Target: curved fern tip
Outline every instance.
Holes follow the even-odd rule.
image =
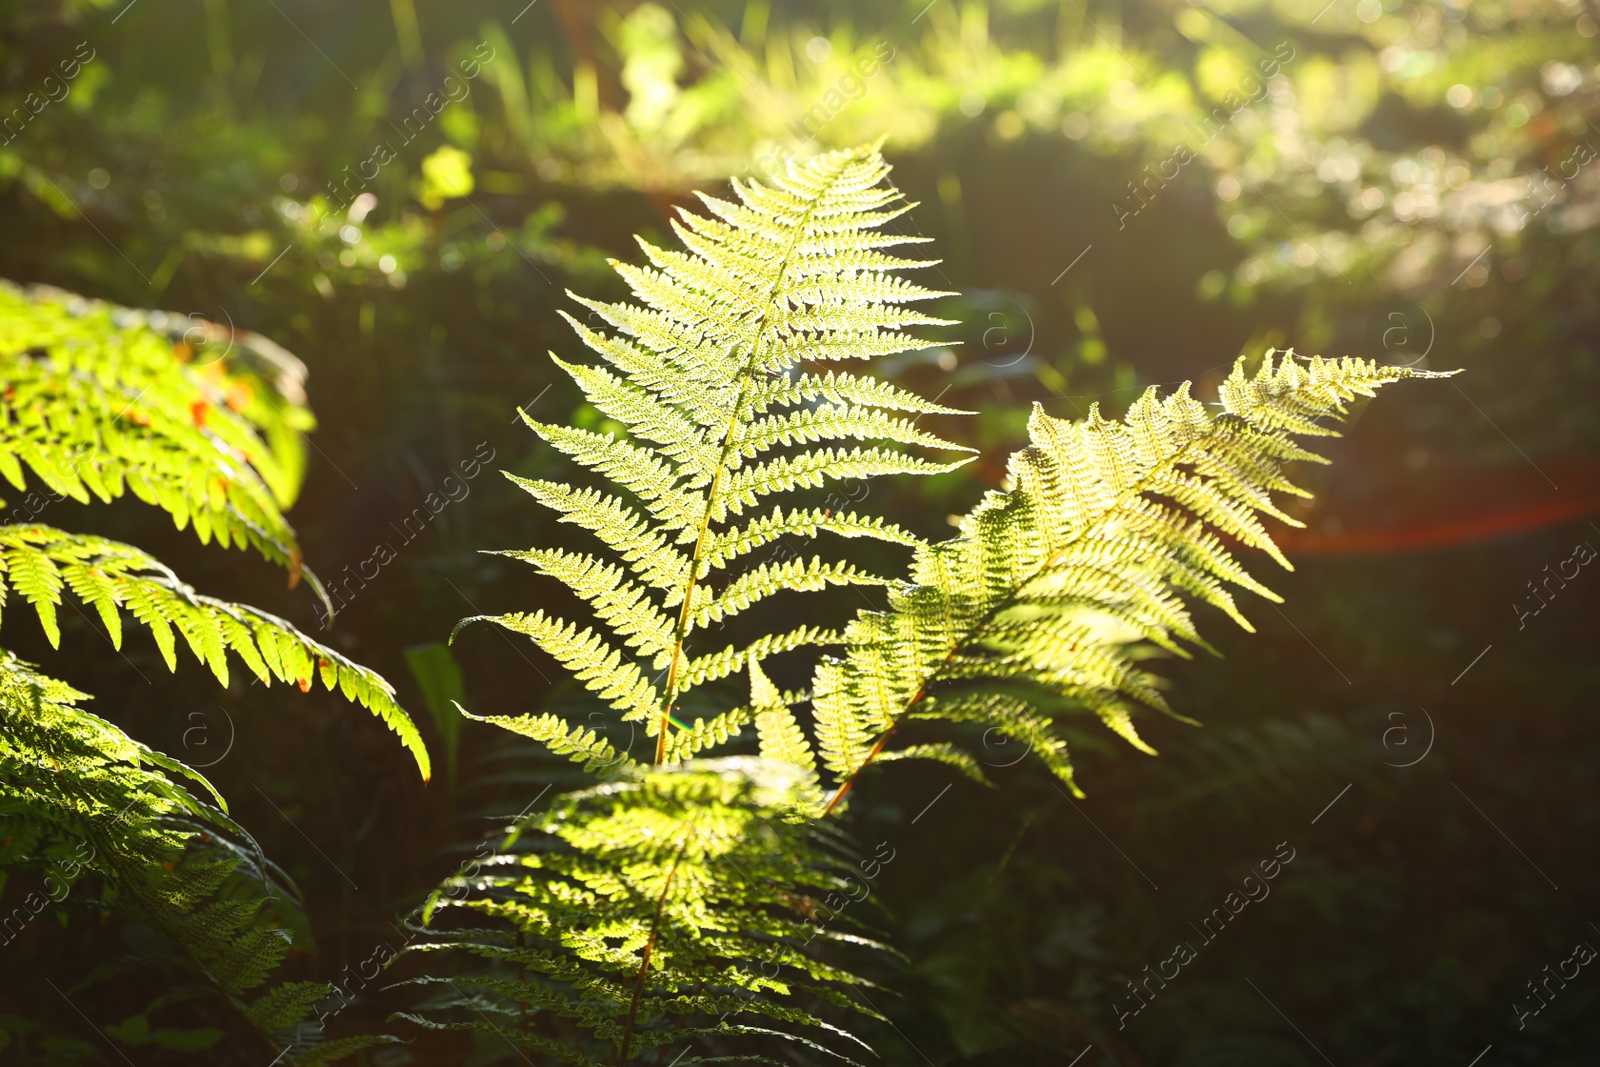
[[[447,645],[452,645],[459,632],[467,626],[475,622],[491,620],[491,616],[483,615],[479,615],[461,619],[453,627],[447,640]]]

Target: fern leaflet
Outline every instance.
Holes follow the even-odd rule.
[[[5,605],[8,584],[33,605],[53,646],[59,647],[60,633],[55,613],[67,589],[96,610],[115,648],[122,647],[121,609],[127,609],[150,630],[170,670],[176,670],[176,629],[196,658],[205,663],[225,687],[229,679],[227,652],[233,652],[264,685],[276,678],[309,691],[315,679],[374,712],[396,734],[412,753],[425,780],[430,776],[430,759],[420,735],[408,714],[395,702],[393,688],[384,678],[302,633],[287,621],[252,607],[199,595],[157,560],[135,547],[95,536],[70,534],[41,524],[0,525],[0,609]]]

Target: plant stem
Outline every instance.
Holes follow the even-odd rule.
[[[626,1064],[630,1053],[637,1013],[648,971],[650,961],[660,928],[661,919],[668,893],[689,841],[687,834],[680,846],[657,901],[649,937],[644,949],[632,999],[630,1005],[624,1038],[621,1046],[618,1060],[619,1066]]]

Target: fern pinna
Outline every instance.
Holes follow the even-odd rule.
[[[518,479],[535,497],[599,536],[620,562],[548,548],[512,553],[574,588],[633,656],[590,629],[536,612],[492,620],[530,636],[629,721],[645,721],[657,740],[653,767],[554,713],[484,717],[612,779],[512,825],[507,847],[531,829],[544,834],[540,849],[512,851],[444,888],[450,904],[501,920],[487,930],[444,921],[412,954],[463,950],[487,961],[484,973],[455,977],[424,1018],[428,1025],[483,1030],[567,1063],[619,1063],[682,1038],[693,1042],[675,1063],[772,1062],[747,1048],[742,1013],[818,1030],[822,1003],[862,1010],[861,980],[803,951],[795,916],[807,914],[835,832],[828,821],[868,765],[904,758],[940,759],[982,779],[973,757],[938,736],[891,748],[912,721],[996,729],[1023,742],[1076,792],[1062,725],[1085,711],[1146,752],[1133,721],[1140,706],[1170,713],[1155,677],[1139,665],[1152,648],[1181,655],[1201,641],[1185,600],[1208,602],[1248,628],[1229,587],[1278,599],[1245,571],[1229,541],[1287,564],[1260,519],[1296,522],[1273,502],[1274,492],[1306,496],[1284,476],[1286,463],[1319,460],[1294,439],[1335,433],[1323,424],[1386,383],[1431,374],[1356,359],[1306,360],[1289,352],[1239,360],[1211,412],[1184,387],[1165,397],[1149,389],[1122,419],[1057,420],[1034,408],[1027,447],[1010,459],[1006,485],[985,495],[949,541],[929,545],[877,519],[800,510],[732,523],[766,493],[819,484],[824,476],[949,469],[894,449],[824,449],[755,462],[774,445],[856,435],[912,446],[954,447],[885,412],[946,412],[884,382],[816,370],[814,365],[921,345],[897,330],[931,320],[886,304],[931,294],[882,273],[906,265],[875,250],[903,239],[876,232],[894,195],[875,147],[792,163],[772,187],[734,182],[738,203],[704,197],[715,218],[687,215],[677,228],[689,254],[644,248],[656,269],[617,266],[645,307],[582,301],[619,333],[575,328],[615,371],[562,363],[596,408],[631,429],[633,440],[529,421],[544,440],[617,483],[622,493]],[[894,539],[914,549],[909,581],[891,582],[887,609],[860,611],[841,635],[801,629],[690,658],[683,647],[697,628],[772,593],[869,579],[824,561],[756,568],[713,589],[711,577],[734,559],[784,533],[821,530]],[[779,773],[790,783],[783,805],[757,804],[740,833],[778,845],[763,863],[714,841],[738,792],[724,783],[713,798],[684,783],[749,778],[748,794]],[[749,676],[749,703],[687,724],[671,713],[688,688],[744,670]],[[781,692],[761,667],[763,657],[804,645],[844,647],[816,663],[809,692]],[[759,755],[735,764],[698,755],[741,739],[752,726]],[[723,846],[729,863],[696,862],[696,877],[679,883],[685,855],[705,859]],[[736,879],[713,892],[700,879]],[[772,950],[785,965],[760,972]]]
[[[314,425],[303,395],[304,366],[267,340],[179,316],[119,308],[41,287],[23,290],[0,281],[0,474],[23,494],[0,523],[0,610],[18,597],[32,606],[52,647],[61,643],[58,607],[76,600],[96,614],[114,648],[122,648],[124,610],[148,628],[169,669],[177,670],[177,636],[227,686],[234,656],[263,684],[278,679],[308,691],[316,680],[375,713],[409,747],[425,779],[430,763],[419,733],[384,678],[315,641],[275,614],[199,594],[156,559],[131,545],[31,521],[56,500],[108,501],[129,490],[208,542],[252,547],[317,588],[281,510],[294,499],[304,467],[302,431]],[[145,1011],[102,1029],[121,1043],[196,1051],[220,1041],[223,1031],[151,1025],[155,1013],[170,1017],[194,999],[222,999],[279,1059],[301,1064],[322,1063],[381,1039],[365,1036],[309,1043],[290,1031],[331,988],[326,983],[290,982],[259,989],[290,948],[287,930],[273,928],[294,896],[199,772],[140,744],[109,721],[78,706],[85,697],[0,648],[0,891],[21,890],[21,903],[0,896],[0,926],[9,942],[42,914],[91,907],[134,915],[165,935],[174,951],[112,961],[82,980],[85,984],[162,968],[164,993]],[[201,785],[217,806],[197,800],[187,785]]]

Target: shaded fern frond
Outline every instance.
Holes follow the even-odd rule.
[[[627,1063],[664,1045],[709,1039],[742,1052],[742,1036],[779,1037],[829,1059],[851,1062],[832,1047],[853,1040],[816,1014],[818,1003],[856,1004],[850,990],[862,981],[814,952],[816,944],[874,946],[844,919],[811,922],[812,902],[846,889],[846,867],[808,824],[791,816],[805,782],[796,766],[740,757],[643,772],[639,778],[571,794],[516,828],[531,850],[492,860],[440,886],[429,939],[403,950],[402,957],[444,952],[478,958],[477,970],[448,979],[414,978],[408,984],[449,987],[424,1013],[406,1016],[422,1025],[484,1031],[570,1064]],[[577,1040],[554,1041],[552,1032],[582,1034]]]
[[[619,495],[513,478],[537,499],[596,535],[621,562],[543,550],[513,554],[568,583],[640,662],[597,634],[540,617],[504,616],[492,620],[530,636],[628,717],[648,715],[660,762],[668,750],[671,711],[688,690],[779,649],[771,643],[691,658],[690,637],[774,594],[852,582],[882,582],[847,565],[815,557],[803,563],[757,558],[724,579],[718,574],[789,535],[809,538],[821,532],[917,546],[920,539],[892,524],[836,508],[774,507],[769,516],[741,518],[773,496],[879,474],[944,472],[962,463],[927,459],[906,449],[963,450],[917,424],[919,416],[953,411],[883,382],[844,371],[807,372],[802,364],[870,358],[929,346],[903,331],[941,322],[906,305],[943,294],[898,277],[899,270],[929,265],[880,251],[917,240],[881,229],[904,210],[876,147],[827,154],[792,166],[770,186],[735,180],[732,200],[701,196],[708,216],[685,212],[672,224],[687,252],[642,246],[649,265],[612,264],[633,292],[634,304],[579,299],[599,328],[568,318],[582,341],[605,362],[594,366],[556,360],[596,410],[626,430],[622,436],[525,419],[542,440],[621,489]],[[659,688],[644,678],[664,670]]]
[[[305,465],[303,434],[316,423],[303,403],[304,366],[266,339],[191,318],[120,308],[42,287],[25,290],[0,281],[0,478],[26,492],[26,468],[56,497],[108,501],[127,492],[168,512],[180,530],[191,525],[201,541],[251,547],[300,576],[301,560],[294,533],[281,512],[296,496]]]
[[[395,701],[393,687],[379,675],[305,635],[286,620],[254,608],[200,595],[156,559],[130,545],[90,535],[70,534],[42,524],[0,525],[0,610],[13,590],[33,606],[52,645],[59,648],[60,632],[57,611],[68,591],[95,610],[115,647],[121,648],[123,609],[149,629],[169,669],[176,670],[176,630],[195,657],[205,663],[224,686],[229,680],[228,652],[235,654],[262,683],[269,685],[274,678],[309,691],[315,680],[375,713],[411,751],[425,780],[430,774],[430,759],[414,722]]]
[[[991,493],[961,522],[959,538],[917,550],[911,583],[892,592],[889,611],[863,613],[846,629],[846,655],[819,664],[813,686],[816,729],[825,765],[842,782],[835,803],[865,764],[883,758],[885,742],[905,715],[981,724],[1032,747],[1059,778],[1076,791],[1063,740],[1039,710],[1068,706],[1089,710],[1133,746],[1150,751],[1136,731],[1133,715],[1138,707],[1169,711],[1158,678],[1139,666],[1142,642],[1184,655],[1184,644],[1201,644],[1185,600],[1207,602],[1249,628],[1228,586],[1279,599],[1248,574],[1227,543],[1256,548],[1288,567],[1257,515],[1301,525],[1273,504],[1274,491],[1305,495],[1281,473],[1287,461],[1322,459],[1294,442],[1293,435],[1334,435],[1320,420],[1345,414],[1348,403],[1398,379],[1438,375],[1356,359],[1327,360],[1269,353],[1253,376],[1242,357],[1220,391],[1220,411],[1213,415],[1182,386],[1164,399],[1152,387],[1115,423],[1093,410],[1081,423],[1055,419],[1036,406],[1029,424],[1032,445],[1011,457],[1007,490]]]
[[[115,725],[77,706],[89,697],[0,648],[0,782],[0,869],[22,870],[69,858],[71,850],[53,853],[51,844],[79,837],[107,842],[107,847],[88,850],[97,858],[77,862],[109,876],[113,871],[98,864],[110,855],[164,855],[182,847],[184,836],[173,819],[180,817],[221,830],[233,830],[220,796],[202,774],[134,740]],[[222,806],[222,811],[200,802],[178,782],[184,778],[196,784]]]
[[[243,1020],[263,1032],[298,1022],[331,987],[320,983],[287,983],[255,994],[290,951],[290,932],[262,920],[263,909],[296,908],[297,893],[280,871],[262,858],[258,844],[219,807],[200,801],[185,786],[186,779],[223,802],[200,773],[137,742],[114,725],[76,705],[88,697],[0,649],[0,885],[22,888],[21,904],[7,908],[0,946],[22,934],[34,917],[86,907],[134,915],[164,934],[180,951],[107,961],[78,983],[74,990],[132,973],[166,971],[165,986],[185,985],[228,1002]]]

